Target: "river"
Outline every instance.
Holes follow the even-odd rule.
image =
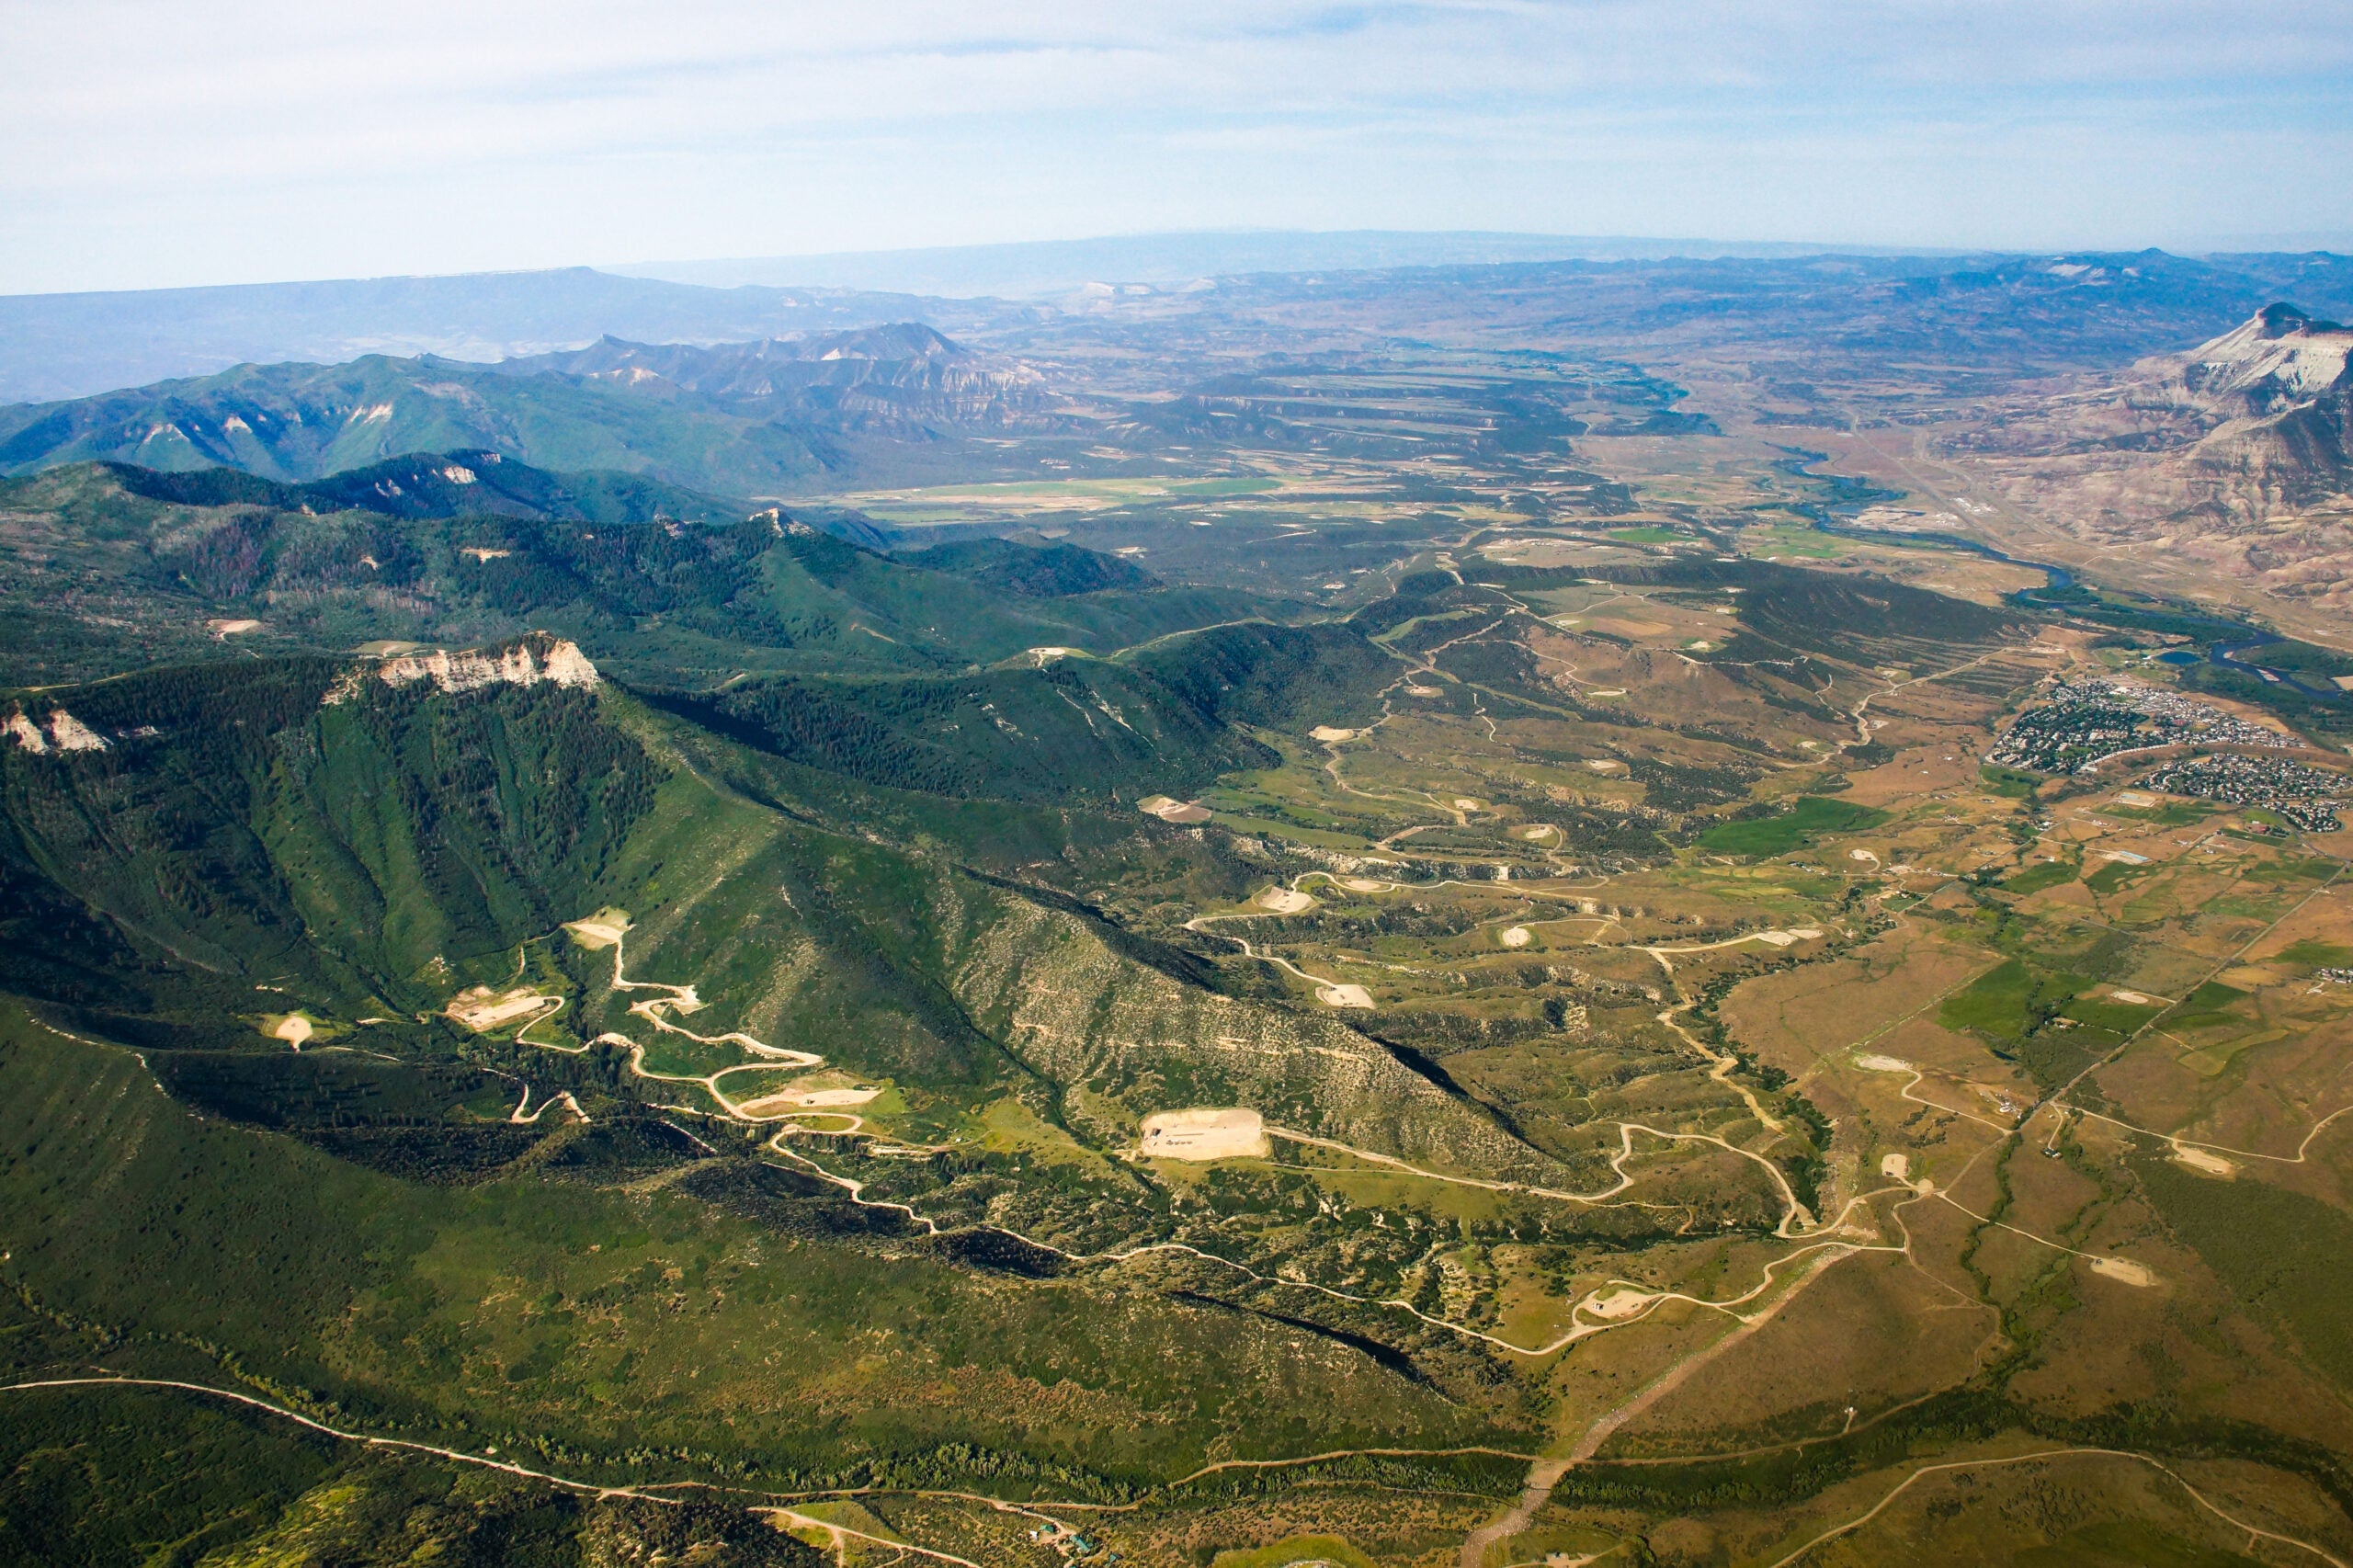
[[[1877,530],[1856,528],[1842,522],[1877,501],[1900,498],[1903,493],[1882,490],[1849,477],[1809,472],[1813,465],[1828,460],[1826,454],[1785,448],[1791,455],[1774,465],[1793,476],[1857,492],[1854,498],[1824,503],[1801,503],[1796,508],[1810,517],[1816,530],[1839,538],[1881,544],[1912,542],[1960,550],[2005,563],[2045,574],[2045,587],[2008,596],[2012,603],[2025,608],[2063,611],[2063,605],[2043,601],[2076,588],[2077,581],[2071,570],[2053,563],[2018,557],[1975,539],[1944,532]],[[2242,653],[2285,641],[2278,632],[2200,611],[2168,613],[2204,622],[2215,630],[2213,637],[2192,637],[2204,644],[2204,662],[2261,677],[2316,699],[2335,703],[2353,702],[2353,693],[2306,682],[2293,671],[2274,669],[2238,659]]]

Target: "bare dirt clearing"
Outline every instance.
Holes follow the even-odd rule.
[[[742,1114],[755,1118],[766,1118],[782,1111],[850,1107],[867,1105],[881,1097],[883,1092],[881,1088],[863,1087],[794,1090],[789,1089],[757,1098],[738,1102],[738,1108]],[[745,1064],[755,1067],[764,1064]]]
[[[583,949],[599,950],[620,942],[631,926],[627,913],[617,909],[607,909],[578,921],[567,923],[563,927]]]
[[[2154,1288],[2158,1282],[2155,1274],[2144,1266],[2121,1257],[2100,1256],[2088,1259],[2092,1271],[2107,1278],[2139,1289]]]
[[[2188,1168],[2202,1175],[2228,1179],[2236,1176],[2238,1168],[2233,1162],[2198,1148],[2177,1144],[2170,1158]]]
[[[1202,1162],[1230,1158],[1266,1157],[1272,1150],[1259,1112],[1246,1108],[1201,1108],[1155,1113],[1143,1119],[1139,1153],[1145,1157]]]
[[[1583,1306],[1584,1312],[1601,1321],[1613,1322],[1632,1316],[1657,1300],[1656,1293],[1631,1288],[1623,1288],[1588,1298]]]
[[[521,1018],[562,1006],[562,997],[545,994],[529,986],[520,986],[498,993],[479,984],[457,994],[445,1010],[449,1017],[476,1033],[487,1032]]]

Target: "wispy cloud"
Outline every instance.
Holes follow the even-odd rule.
[[[2198,230],[2353,228],[2353,4],[1955,0],[1425,0],[1416,4],[1201,1],[1191,6],[691,3],[418,0],[365,8],[262,0],[226,5],[18,0],[0,12],[0,289],[63,288],[990,240],[1211,224],[1506,228],[1983,244],[2163,242],[2199,212]]]

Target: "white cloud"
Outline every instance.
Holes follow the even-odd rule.
[[[2170,0],[2129,6],[2077,1],[1585,0],[1339,6],[1289,0],[1177,6],[693,3],[301,5],[16,0],[0,14],[0,289],[59,288],[941,243],[1210,224],[1454,226],[1790,237],[1793,221],[1827,238],[2160,240],[2181,210],[2211,211],[2200,229],[2353,227],[2353,185],[2341,175],[2353,113],[2353,4],[2291,0],[2259,9]]]

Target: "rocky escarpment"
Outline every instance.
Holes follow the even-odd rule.
[[[2177,382],[2184,396],[2222,421],[2189,454],[2192,465],[2246,493],[2242,498],[2258,505],[2302,506],[2353,490],[2353,329],[2308,316],[2291,306],[2273,304],[2236,329],[2186,358]]]
[[[2346,365],[2318,394],[2264,418],[2222,427],[2200,442],[2191,460],[2209,472],[2228,478],[2276,506],[2308,506],[2353,491],[2353,365]]]
[[[498,685],[530,687],[543,683],[583,689],[597,686],[602,678],[592,662],[570,641],[543,633],[532,633],[514,643],[497,648],[456,652],[442,650],[391,657],[347,672],[323,697],[323,705],[335,706],[358,696],[371,677],[395,688],[426,681],[444,693],[470,692]]]
[[[2234,330],[2181,357],[2171,379],[2183,397],[2225,416],[2265,417],[2310,401],[2339,382],[2353,344],[2353,329],[2309,316],[2293,305],[2275,302]]]
[[[2126,375],[2019,398],[1942,446],[2018,512],[2102,550],[2148,550],[2165,570],[2234,579],[2309,614],[2353,614],[2353,550],[2342,519],[2353,501],[2353,329],[2291,306],[2273,303],[2232,330],[2186,352],[2143,360]]]
[[[2353,364],[2347,364],[2320,396],[2271,420],[2267,434],[2280,460],[2290,472],[2320,482],[2326,493],[2341,493],[2353,487]]]
[[[14,745],[35,754],[101,751],[108,749],[108,741],[62,707],[51,708],[38,723],[21,705],[12,705],[6,717],[0,719],[0,731]]]

